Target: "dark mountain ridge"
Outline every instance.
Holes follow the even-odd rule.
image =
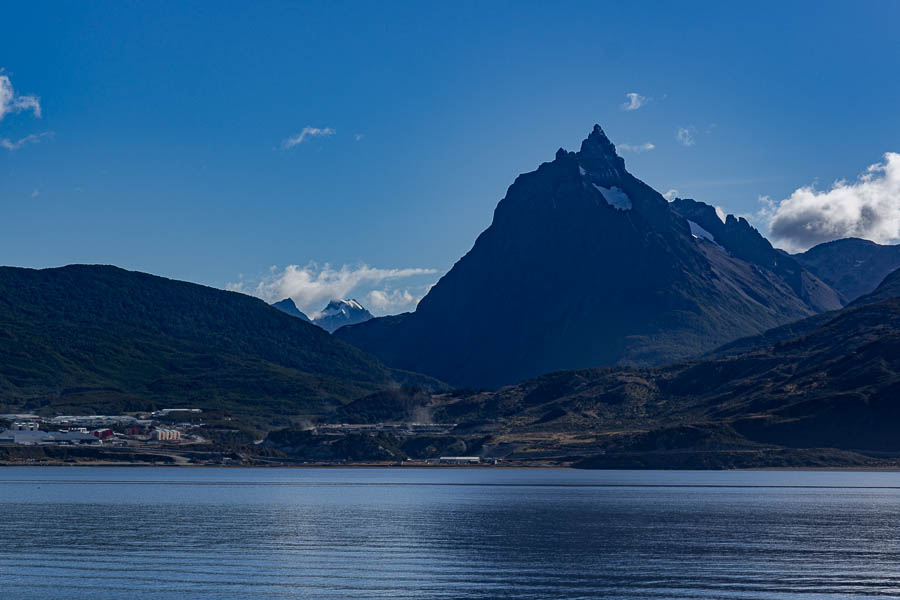
[[[496,208],[492,224],[477,239],[472,249],[433,287],[414,312],[341,328],[335,335],[375,355],[391,366],[427,373],[458,386],[489,387],[512,383],[549,371],[604,365],[654,365],[692,356],[732,340],[842,305],[842,297],[814,276],[791,265],[772,264],[770,246],[763,248],[764,262],[757,262],[756,246],[746,245],[745,260],[717,244],[693,236],[688,222],[656,191],[630,174],[601,128],[596,125],[577,153],[560,149],[552,162],[542,164],[536,171],[518,176]],[[739,221],[732,229],[745,228]]]

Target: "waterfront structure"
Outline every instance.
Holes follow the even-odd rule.
[[[102,443],[97,437],[91,435],[78,432],[49,432],[37,430],[6,430],[0,432],[0,444],[31,445],[98,445]]]

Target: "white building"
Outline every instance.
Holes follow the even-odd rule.
[[[181,433],[180,431],[169,429],[155,429],[150,433],[150,438],[154,440],[165,441],[176,441],[180,439]]]

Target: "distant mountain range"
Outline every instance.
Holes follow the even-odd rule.
[[[693,356],[735,339],[844,305],[846,298],[793,258],[778,251],[743,219],[729,217],[722,223],[712,207],[685,199],[670,205],[660,194],[630,174],[601,128],[596,125],[577,153],[559,149],[554,160],[518,177],[496,208],[492,225],[479,236],[473,248],[436,284],[413,312],[340,328],[335,335],[381,358],[390,365],[431,375],[457,386],[495,387],[556,370],[607,365],[653,366]]]
[[[75,265],[61,268],[40,270],[0,267],[0,402],[1,412],[44,410],[66,414],[91,414],[181,406],[225,409],[261,422],[274,423],[303,415],[325,415],[341,404],[377,390],[431,380],[395,370],[299,318],[292,318],[249,296],[108,266]]]
[[[854,238],[846,238],[818,245],[803,253],[794,255],[794,259],[835,289],[839,291],[849,300],[853,300],[874,290],[888,274],[900,268],[900,245],[880,245],[870,241]]]
[[[287,298],[271,305],[285,313],[302,319],[324,329],[330,333],[345,325],[350,325],[365,322],[375,317],[355,299],[345,300],[331,300],[325,308],[311,319],[296,307],[292,299]]]

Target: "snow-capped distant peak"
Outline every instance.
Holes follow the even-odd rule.
[[[326,307],[319,313],[319,316],[327,316],[341,313],[348,314],[357,311],[363,311],[367,310],[356,300],[352,299],[347,300],[343,299],[335,299],[330,301]]]
[[[312,322],[330,332],[344,325],[359,323],[373,318],[373,315],[366,309],[355,299],[346,300],[342,299],[335,299],[330,301],[324,309],[313,317]]]

